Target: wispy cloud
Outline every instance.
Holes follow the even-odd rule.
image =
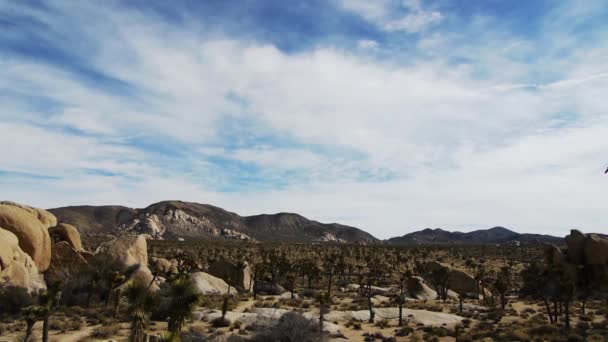
[[[0,106],[0,145],[7,147],[0,163],[2,196],[44,207],[86,203],[139,205],[170,198],[212,203],[246,214],[280,211],[296,211],[319,220],[337,221],[362,227],[383,238],[426,226],[505,225],[521,230],[558,233],[577,226],[587,230],[601,230],[601,197],[608,187],[601,176],[608,144],[608,107],[603,99],[608,88],[607,23],[597,19],[608,10],[592,0],[580,9],[567,1],[543,10],[527,20],[524,32],[517,16],[497,16],[498,9],[481,7],[459,8],[432,1],[343,1],[330,2],[323,11],[333,15],[316,17],[313,5],[257,7],[238,24],[233,16],[245,16],[237,4],[177,4],[168,11],[161,2],[145,8],[127,7],[118,2],[103,3],[50,1],[40,5],[14,2],[0,4]],[[283,30],[281,37],[271,34],[279,25]],[[276,13],[289,17],[279,22]]]

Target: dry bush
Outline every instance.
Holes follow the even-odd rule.
[[[113,325],[108,325],[104,326],[94,329],[90,336],[94,338],[101,339],[107,339],[117,335],[120,330],[120,326],[117,324],[111,324]]]

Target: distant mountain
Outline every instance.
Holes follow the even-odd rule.
[[[378,241],[375,237],[357,228],[334,223],[326,224],[311,220],[297,214],[283,213],[268,215],[242,216],[211,205],[178,201],[163,201],[141,209],[136,209],[120,206],[75,206],[49,209],[59,220],[76,226],[84,236],[107,235],[115,235],[129,233],[143,233],[159,239],[202,238],[218,238],[251,241],[283,241],[304,242],[327,241],[356,243]]]
[[[385,242],[395,245],[473,245],[496,244],[519,243],[524,244],[547,243],[560,244],[564,242],[563,238],[546,235],[534,234],[520,234],[503,227],[495,227],[484,230],[478,230],[466,233],[460,232],[451,232],[439,228],[435,229],[428,228],[423,230],[407,234],[403,236],[391,238]]]

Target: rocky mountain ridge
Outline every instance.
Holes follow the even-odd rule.
[[[472,231],[467,233],[461,232],[451,232],[439,228],[433,229],[428,228],[420,231],[414,232],[398,237],[387,239],[387,243],[395,245],[473,245],[496,244],[512,244],[516,245],[523,244],[537,244],[544,243],[563,244],[565,239],[548,235],[534,234],[521,234],[502,227],[494,227],[489,229]]]
[[[378,241],[375,237],[357,228],[333,223],[328,224],[310,220],[298,214],[284,213],[269,215],[242,216],[211,205],[178,201],[163,201],[141,209],[136,209],[120,206],[77,206],[48,209],[62,221],[80,228],[80,234],[92,236],[98,235],[147,234],[156,239],[215,238],[255,242],[256,241],[332,242],[356,243],[363,242],[367,243]]]

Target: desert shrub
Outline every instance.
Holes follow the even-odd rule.
[[[101,339],[107,339],[112,337],[118,334],[120,327],[116,324],[112,324],[114,325],[110,325],[104,326],[94,329],[90,336],[94,338]]]
[[[389,323],[391,323],[386,319],[380,319],[382,320],[378,320],[375,324],[378,328],[383,329],[389,327]]]
[[[227,327],[231,325],[231,321],[226,318],[219,317],[213,320],[212,319],[211,325],[216,328],[223,327]]]
[[[298,313],[294,312],[288,312],[283,315],[276,324],[269,329],[269,331],[261,333],[252,339],[252,341],[262,342],[265,341],[295,341],[310,342],[317,341],[319,336],[318,326],[316,325],[317,320],[309,319]]]
[[[407,326],[405,326],[395,331],[395,336],[401,337],[410,335],[410,334],[414,332],[414,328]]]
[[[242,324],[242,322],[238,320],[237,319],[234,323],[233,321],[232,328],[237,329],[237,330],[241,328]]]

